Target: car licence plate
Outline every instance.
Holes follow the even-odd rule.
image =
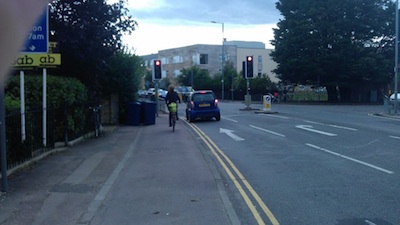
[[[206,104],[199,104],[199,107],[209,107],[211,105],[208,103]]]

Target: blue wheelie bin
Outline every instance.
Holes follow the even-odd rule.
[[[141,124],[141,118],[142,114],[141,109],[141,103],[139,102],[129,102],[127,106],[127,123],[128,125],[137,126]]]
[[[156,103],[154,102],[148,101],[144,101],[146,102],[141,102],[142,109],[143,113],[143,121],[144,125],[151,125],[155,124],[156,110]]]

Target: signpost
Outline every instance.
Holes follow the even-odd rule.
[[[24,67],[28,66],[33,67],[43,67],[43,145],[46,146],[46,80],[47,72],[45,67],[57,65],[61,64],[60,54],[47,54],[49,47],[48,42],[49,36],[48,27],[48,9],[46,8],[43,13],[27,35],[27,39],[23,47],[20,51],[23,55],[15,59],[14,66],[17,67]],[[4,86],[0,84],[0,154],[1,162],[0,160],[1,172],[1,187],[3,192],[8,192],[7,167],[7,162],[6,158],[7,154],[6,150],[5,119],[4,90]],[[23,142],[25,139],[25,122],[25,118],[21,118],[22,140]],[[23,86],[24,74],[21,69],[21,90],[23,91],[24,87]],[[24,106],[21,106],[21,117],[24,117],[25,112]],[[41,55],[34,56],[31,54],[39,54]],[[21,100],[21,105],[24,104],[22,98]],[[25,93],[21,93],[21,97],[23,97]]]

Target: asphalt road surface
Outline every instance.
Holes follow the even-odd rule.
[[[259,113],[255,110],[240,110],[245,108],[243,103],[220,103],[222,121],[198,121],[190,125],[206,141],[208,141],[214,155],[214,161],[227,183],[231,201],[242,224],[291,224],[376,225],[400,224],[400,154],[400,122],[399,118],[376,116],[384,111],[383,106],[292,105],[274,104],[271,109],[274,113]],[[251,105],[256,109],[262,109],[263,105]]]

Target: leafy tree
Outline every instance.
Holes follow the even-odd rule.
[[[140,88],[141,83],[146,73],[146,69],[142,65],[142,59],[138,56],[125,52],[119,52],[111,57],[109,64],[108,70],[105,74],[100,81],[100,83],[103,88],[103,92],[106,94],[110,94],[115,93],[119,94],[119,99],[122,104],[124,104],[130,101],[135,101],[137,98],[137,92]]]
[[[177,76],[177,80],[180,85],[187,86],[191,86],[191,81],[193,75],[193,89],[197,90],[204,89],[210,89],[210,86],[212,82],[212,80],[210,76],[208,71],[200,69],[197,65],[195,65],[189,68],[185,68],[181,70],[181,75]]]
[[[255,78],[249,79],[249,85],[250,91],[249,89],[251,95],[262,95],[270,93],[277,90],[276,86],[265,73],[264,75],[258,76],[253,77]],[[238,76],[237,79],[236,90],[242,95],[248,94],[247,93],[247,81],[242,76]]]
[[[120,0],[116,3],[107,5],[106,0],[56,0],[50,3],[50,17],[51,41],[57,42],[62,56],[62,64],[57,73],[63,75],[77,77],[93,91],[99,89],[98,82],[100,77],[103,76],[108,67],[109,59],[123,47],[121,38],[124,33],[131,33],[137,24],[128,13],[128,9],[125,8],[126,0]]]
[[[275,71],[281,80],[296,83],[311,83],[323,85],[331,89],[339,87],[350,90],[360,86],[381,87],[387,82],[392,72],[393,65],[393,31],[394,3],[388,0],[279,0],[276,5],[284,18],[277,24],[278,28],[274,29],[275,39],[271,42],[276,49],[270,54],[279,65]]]

